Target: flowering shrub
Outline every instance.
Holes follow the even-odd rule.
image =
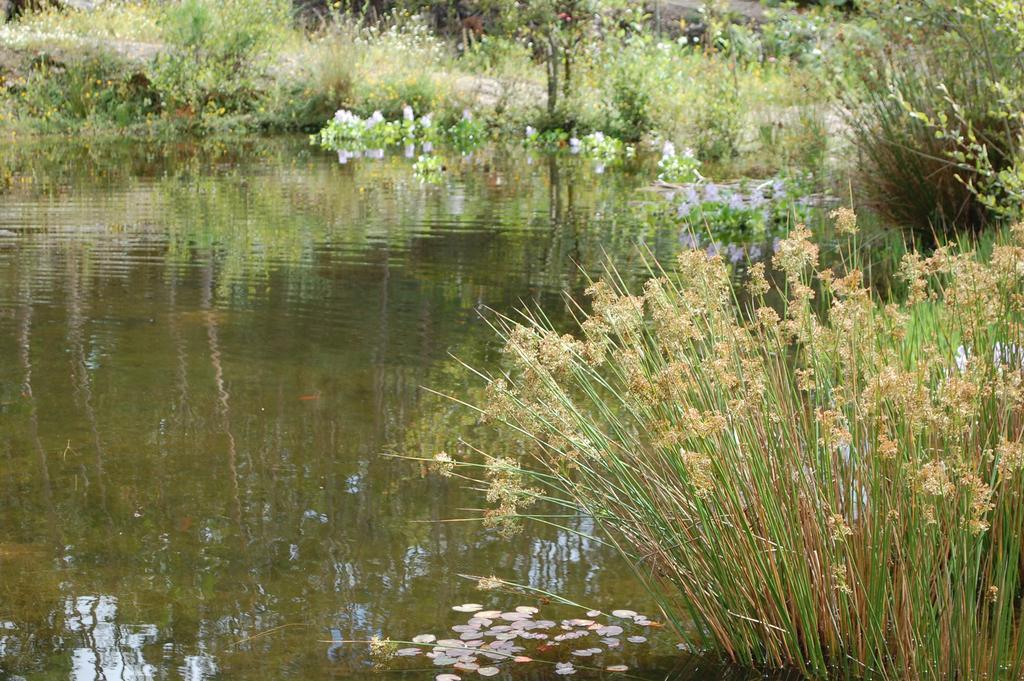
[[[1018,679],[1024,671],[1024,630],[1020,628],[1024,504],[1024,225],[1019,225],[987,255],[948,247],[904,258],[901,275],[909,294],[903,302],[884,304],[866,286],[854,246],[840,270],[821,268],[809,232],[800,226],[778,244],[772,277],[763,263],[751,267],[744,297],[737,295],[726,262],[699,250],[684,251],[671,271],[658,271],[638,295],[625,290],[616,272],[589,288],[594,303],[573,334],[561,335],[537,313],[522,323],[499,319],[509,370],[489,377],[483,415],[533,439],[526,458],[503,466],[524,479],[499,498],[510,523],[529,515],[529,501],[544,498],[591,517],[624,555],[687,643],[749,665],[794,667],[809,677],[842,672],[888,679]],[[856,243],[857,215],[843,208],[834,212],[837,233]]]
[[[464,110],[461,118],[446,130],[445,141],[456,149],[465,153],[482,145],[485,141],[486,129],[483,123],[473,117],[469,110]]]
[[[416,118],[411,106],[404,106],[402,120],[387,121],[378,110],[365,119],[348,110],[340,109],[321,131],[311,136],[311,143],[317,144],[326,149],[348,152],[385,149],[400,144],[410,145],[421,144],[425,152],[430,152],[436,143],[443,142],[461,151],[466,152],[478,147],[485,141],[485,128],[466,111],[461,119],[444,130],[435,125],[431,113]]]
[[[317,134],[311,137],[314,143],[319,143],[322,147],[335,150],[360,151],[370,149],[382,149],[404,142],[424,141],[431,136],[432,122],[429,114],[416,119],[412,109],[407,106],[404,110],[402,120],[386,121],[378,110],[365,119],[345,109],[337,111],[331,121]]]
[[[681,154],[676,152],[675,146],[670,142],[664,142],[661,159],[658,164],[658,181],[672,183],[691,183],[703,179],[699,171],[700,163],[696,158],[692,150],[688,148],[683,150]]]
[[[602,164],[609,164],[634,155],[635,148],[614,137],[606,135],[600,131],[596,131],[585,136],[574,143],[570,139],[570,147],[579,153]]]

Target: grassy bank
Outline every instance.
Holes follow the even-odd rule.
[[[636,25],[586,36],[573,58],[572,83],[560,82],[558,107],[548,107],[545,66],[520,28],[495,27],[463,48],[458,37],[440,36],[427,28],[424,17],[395,13],[371,22],[342,13],[303,23],[287,2],[189,0],[164,3],[144,1],[103,3],[93,10],[53,9],[27,13],[0,28],[0,128],[22,134],[72,133],[150,135],[316,129],[340,107],[367,116],[378,110],[387,118],[400,117],[404,106],[449,122],[469,108],[496,138],[521,137],[527,125],[542,131],[560,129],[580,136],[598,130],[625,140],[671,139],[710,160],[761,153],[760,163],[779,164],[821,156],[827,147],[825,107],[829,99],[814,52],[826,33],[812,32],[789,45],[773,42],[767,55],[746,55],[705,48],[688,39],[652,33],[649,19],[638,18]]]

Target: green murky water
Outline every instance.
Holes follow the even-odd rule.
[[[564,316],[563,291],[578,296],[586,283],[578,266],[595,271],[606,252],[629,268],[638,239],[663,256],[675,250],[678,235],[641,228],[629,203],[650,199],[637,191],[648,175],[612,172],[598,177],[582,162],[479,155],[459,163],[443,187],[422,187],[401,158],[341,164],[296,139],[230,146],[34,144],[0,150],[7,188],[0,193],[0,441],[0,677],[54,679],[365,678],[370,672],[364,647],[325,644],[331,637],[410,636],[458,623],[450,605],[475,600],[499,608],[518,604],[510,597],[483,594],[455,573],[490,574],[553,591],[595,607],[645,607],[624,566],[589,540],[543,526],[506,540],[470,522],[438,522],[475,515],[481,495],[381,454],[455,452],[460,429],[474,433],[473,416],[419,389],[421,385],[464,396],[473,386],[449,354],[479,365],[497,361],[497,348],[479,312],[537,302]],[[666,664],[635,648],[621,659],[664,676]],[[514,678],[560,678],[538,669]],[[408,676],[432,680],[435,669]],[[550,616],[580,616],[557,608]]]

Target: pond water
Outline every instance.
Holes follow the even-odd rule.
[[[596,608],[650,607],[621,562],[579,534],[538,526],[506,539],[474,522],[441,522],[480,515],[481,494],[385,455],[461,452],[458,436],[479,432],[472,415],[420,386],[463,397],[476,387],[451,355],[480,366],[499,361],[484,309],[508,312],[535,302],[564,320],[564,294],[578,296],[607,253],[627,271],[638,268],[637,243],[664,257],[679,247],[675,229],[645,227],[638,216],[650,170],[595,175],[585,161],[482,154],[456,162],[442,186],[421,186],[403,158],[340,164],[300,138],[215,145],[25,143],[0,150],[0,156],[0,335],[0,678],[55,679],[364,678],[369,672],[366,647],[324,641],[440,632],[460,621],[450,606],[472,600],[498,609],[537,600],[482,592],[457,574],[491,575],[545,589]],[[662,679],[677,661],[636,646],[620,660]],[[408,678],[432,679],[437,670],[411,663]],[[650,650],[672,650],[674,638],[666,631]],[[537,669],[514,678],[561,678]],[[555,609],[550,617],[579,617],[575,609]]]

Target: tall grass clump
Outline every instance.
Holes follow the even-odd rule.
[[[878,208],[889,217],[927,239],[959,227],[979,228],[1008,212],[1018,213],[1024,193],[1024,25],[1018,0],[939,0],[917,3],[893,3],[888,0],[870,0],[861,4],[878,28],[875,41],[860,42],[847,68],[854,78],[846,96],[852,138],[859,152],[862,184]]]
[[[855,256],[830,269],[822,268],[808,231],[799,227],[778,245],[771,278],[763,265],[752,265],[743,294],[734,289],[727,263],[700,250],[684,251],[671,271],[656,269],[640,294],[631,294],[614,271],[591,287],[592,311],[579,311],[576,335],[559,335],[540,312],[497,324],[511,367],[488,380],[484,417],[507,424],[533,444],[520,460],[495,457],[486,464],[489,499],[499,507],[487,517],[498,526],[530,515],[529,505],[541,499],[590,516],[632,565],[685,642],[747,666],[794,668],[811,677],[834,673],[889,679],[1019,679],[1024,672],[1021,597],[1024,470],[1024,224],[1019,224],[984,255],[962,247],[943,247],[928,257],[911,252],[901,264],[905,301],[883,303],[866,287]],[[836,229],[856,246],[856,216],[840,208]]]

